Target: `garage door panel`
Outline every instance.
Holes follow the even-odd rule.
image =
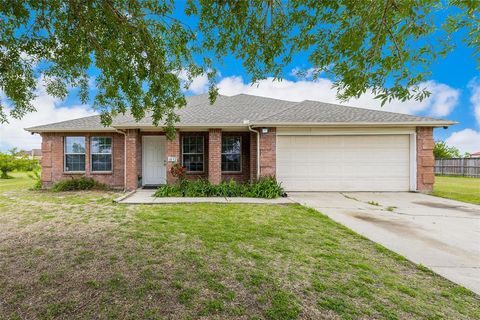
[[[370,135],[366,136],[277,136],[277,178],[287,191],[408,191],[410,186],[410,145],[409,135]]]

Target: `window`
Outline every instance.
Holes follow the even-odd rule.
[[[183,166],[185,166],[188,172],[204,172],[204,136],[184,136],[182,146],[182,160]]]
[[[85,137],[65,137],[64,142],[65,169],[64,167],[65,172],[85,172]]]
[[[222,160],[221,167],[223,172],[241,172],[241,137],[237,136],[222,136],[222,152],[221,156]]]
[[[91,168],[92,172],[105,172],[112,171],[112,137],[91,137],[91,146],[90,150],[91,156]]]

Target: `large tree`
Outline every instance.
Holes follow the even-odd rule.
[[[182,86],[188,86],[191,79],[201,74],[207,74],[210,81],[209,93],[212,101],[216,98],[215,68],[224,56],[231,55],[240,60],[254,82],[269,76],[282,79],[284,67],[298,54],[306,54],[314,72],[314,78],[323,73],[334,81],[340,100],[359,96],[371,89],[383,103],[391,99],[424,99],[428,93],[417,85],[429,77],[428,67],[438,56],[447,54],[454,47],[450,38],[453,32],[462,32],[465,42],[478,53],[480,46],[479,0],[315,0],[284,1],[280,0],[189,0],[183,9],[185,16],[191,16],[191,25],[175,17],[177,2],[172,0],[0,0],[0,88],[8,100],[11,117],[18,118],[35,110],[31,103],[40,77],[51,95],[62,98],[66,97],[70,88],[76,87],[83,102],[89,101],[89,82],[92,77],[97,88],[92,105],[102,113],[106,125],[116,113],[131,112],[136,119],[143,117],[146,111],[152,111],[154,124],[165,122],[170,129],[177,119],[173,110],[186,104]],[[0,105],[0,122],[7,119],[5,106]]]

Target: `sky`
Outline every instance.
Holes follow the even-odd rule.
[[[439,128],[435,129],[434,136],[436,140],[444,140],[449,145],[455,146],[463,153],[467,152],[471,153],[480,151],[480,73],[473,56],[473,51],[457,38],[453,40],[459,45],[445,58],[440,58],[431,65],[431,78],[422,84],[431,92],[431,96],[422,102],[414,101],[400,102],[394,101],[381,107],[379,101],[374,99],[372,94],[368,92],[358,99],[353,99],[343,103],[351,106],[434,117],[452,120],[459,123],[447,129]],[[229,95],[244,93],[293,101],[314,100],[332,103],[340,103],[336,98],[336,92],[332,87],[332,81],[321,77],[315,80],[308,77],[300,79],[295,76],[295,69],[310,69],[306,55],[298,55],[284,70],[285,78],[281,81],[274,81],[270,77],[252,85],[240,62],[229,56],[224,58],[217,67],[219,72],[218,85],[220,94]],[[20,120],[10,118],[8,124],[0,124],[0,151],[4,152],[13,147],[27,150],[40,147],[41,139],[38,135],[32,135],[23,129],[27,127],[78,118],[95,114],[89,105],[81,105],[73,93],[64,101],[48,96],[39,78],[39,87],[36,100],[32,101],[38,112],[29,114]],[[208,82],[206,76],[199,76],[194,81],[185,95],[201,94],[207,92]],[[95,94],[95,87],[92,80],[91,93]],[[0,99],[6,99],[0,91]]]

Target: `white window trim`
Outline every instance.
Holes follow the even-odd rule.
[[[89,140],[90,146],[89,145],[90,155],[90,171],[93,173],[97,174],[108,173],[112,173],[113,171],[113,137],[111,136],[91,136]],[[106,154],[110,154],[111,156],[111,166],[112,170],[102,171],[97,171],[93,170],[93,155],[104,155]],[[92,150],[92,142],[94,138],[110,138],[111,140],[111,152],[109,153],[93,153]]]
[[[82,155],[81,154],[85,155],[85,162],[86,162],[86,150],[87,138],[84,136],[64,136],[63,143],[64,144],[63,149],[64,157],[63,155],[64,169],[64,173],[67,174],[82,174],[86,172],[86,170],[80,171],[67,171],[66,168],[66,157],[67,155],[78,154]],[[66,150],[66,142],[67,138],[83,138],[84,140],[84,146],[85,152],[83,153],[67,153]],[[85,163],[85,167],[86,167],[86,163]]]
[[[238,171],[223,171],[223,170],[220,172],[228,174],[229,173],[236,173],[234,174],[242,173],[243,166],[242,165],[242,155],[243,143],[242,136],[236,135],[224,135],[226,136],[222,136],[222,140],[221,143],[223,147],[223,138],[232,137],[241,139],[240,140],[240,154],[239,152],[240,158],[240,170]],[[234,154],[236,155],[238,153],[225,153],[221,151],[221,156],[229,154]]]
[[[183,167],[184,165],[184,155],[199,155],[201,154],[203,157],[203,170],[201,171],[191,171],[187,170],[187,173],[196,174],[200,174],[205,173],[205,137],[202,135],[198,135],[192,134],[194,135],[188,135],[188,134],[182,136],[181,155],[181,162]],[[186,153],[184,151],[184,141],[185,137],[201,137],[202,141],[202,153]]]

